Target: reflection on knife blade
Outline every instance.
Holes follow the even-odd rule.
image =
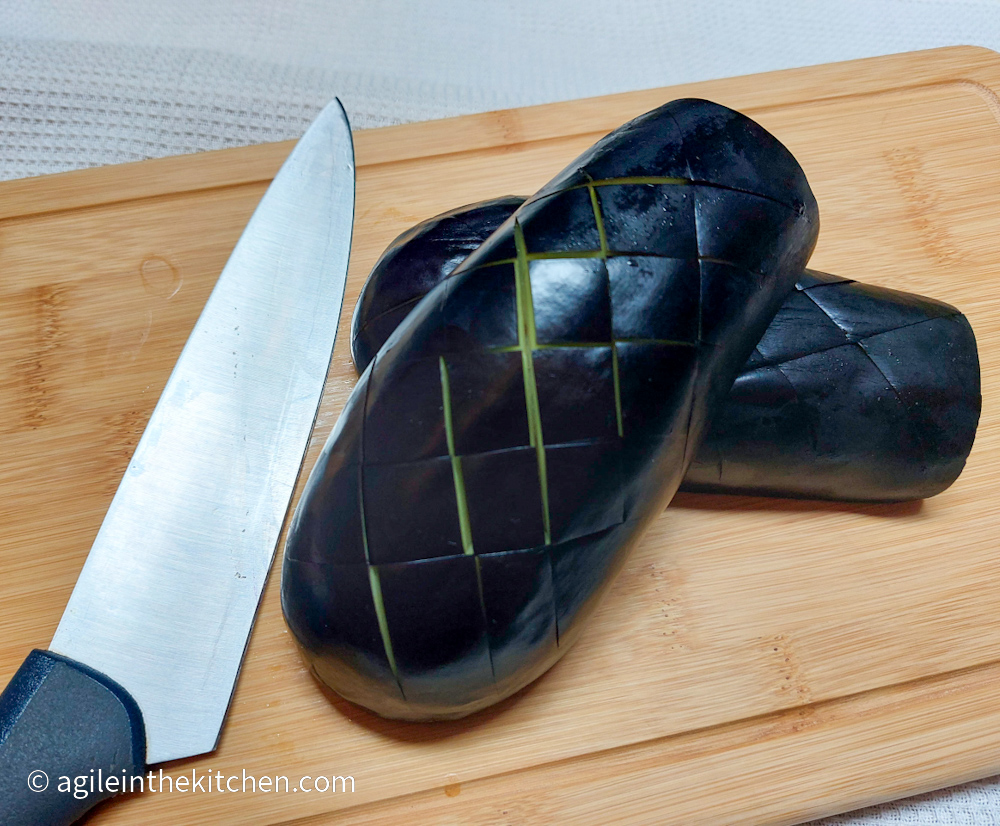
[[[98,794],[79,800],[52,787],[40,792],[28,787],[28,774],[37,769],[71,777],[98,770],[107,775],[141,775],[146,765],[211,751],[217,742],[317,411],[332,352],[345,287],[354,211],[354,162],[350,128],[338,100],[324,110],[297,145],[263,197],[225,267],[175,367],[117,491],[48,650],[32,652],[0,698],[0,824],[71,823],[102,798]]]

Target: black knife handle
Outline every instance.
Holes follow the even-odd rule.
[[[75,822],[100,801],[130,788],[131,778],[141,776],[145,770],[145,733],[140,709],[128,692],[110,678],[74,660],[47,651],[32,650],[0,697],[0,826],[61,826]]]

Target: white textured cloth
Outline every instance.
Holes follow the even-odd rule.
[[[945,790],[918,796],[905,800],[872,807],[845,815],[814,821],[813,826],[930,826],[930,824],[954,826],[995,826],[1000,823],[1000,778],[992,778]]]
[[[974,44],[1000,50],[1000,4],[995,0],[732,0],[710,3],[685,0],[426,0],[420,3],[361,0],[0,0],[0,179],[299,137],[320,107],[334,95],[340,96],[356,129],[947,45]],[[869,826],[894,824],[1000,824],[1000,777],[821,821],[824,826]]]
[[[959,43],[1000,47],[1000,7],[995,0],[847,0],[835,3],[815,0],[736,0],[696,3],[679,0],[431,0],[407,4],[392,0],[171,0],[0,0],[0,179],[297,137],[325,101],[338,94],[357,128],[412,121]]]

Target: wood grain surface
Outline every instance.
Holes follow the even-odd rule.
[[[1000,772],[1000,512],[994,498],[1000,476],[1000,306],[996,286],[1000,273],[1000,56],[965,47],[881,58],[359,132],[356,227],[346,303],[326,395],[305,467],[310,468],[355,380],[348,349],[350,317],[360,286],[384,246],[413,222],[476,199],[533,192],[605,132],[669,99],[699,95],[742,110],[774,133],[800,160],[819,200],[823,228],[812,266],[863,281],[935,296],[964,310],[976,331],[982,360],[984,408],[976,443],[965,473],[948,492],[920,504],[845,505],[738,497],[679,496],[637,549],[577,646],[549,673],[518,695],[465,721],[431,725],[387,722],[322,691],[307,673],[280,615],[277,574],[267,588],[219,750],[162,767],[168,775],[279,776],[353,776],[355,792],[149,792],[105,803],[89,820],[96,824],[386,824],[791,823]],[[291,146],[287,142],[0,184],[0,680],[4,685],[31,648],[47,646],[125,465],[208,292],[261,194]]]

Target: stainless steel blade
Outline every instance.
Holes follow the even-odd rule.
[[[267,191],[227,263],[175,367],[117,491],[53,639],[50,650],[89,665],[120,683],[136,699],[145,720],[148,764],[211,751],[216,745],[319,403],[329,365],[344,294],[354,210],[354,159],[349,125],[338,101],[329,105],[301,139]]]

